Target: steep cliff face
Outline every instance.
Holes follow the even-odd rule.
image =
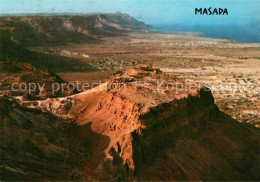
[[[260,139],[259,130],[243,124],[239,123],[218,109],[213,103],[211,94],[208,92],[200,91],[200,97],[191,97],[163,104],[152,109],[145,115],[140,118],[145,124],[146,128],[142,132],[142,136],[134,132],[132,134],[133,155],[135,167],[135,176],[140,180],[249,180],[247,179],[255,180],[259,179],[258,168],[260,164],[259,143]]]
[[[221,112],[215,104],[211,92],[205,88],[201,88],[194,83],[190,83],[163,73],[158,69],[142,66],[137,69],[132,69],[115,74],[107,83],[95,90],[73,96],[74,103],[67,116],[74,119],[77,124],[81,125],[91,122],[91,128],[94,132],[110,137],[109,143],[103,143],[102,150],[97,150],[96,154],[104,152],[110,158],[95,160],[90,166],[86,166],[86,174],[94,176],[98,179],[107,179],[112,176],[122,179],[157,180],[195,180],[260,179],[256,169],[260,164],[260,144],[260,131],[237,122],[227,115]],[[106,167],[106,160],[112,160],[112,167]]]
[[[0,181],[58,181],[83,180],[83,176],[82,172],[84,167],[88,163],[96,148],[98,148],[99,144],[94,142],[94,139],[105,142],[109,141],[109,137],[99,135],[91,130],[91,123],[84,125],[76,125],[53,115],[47,113],[43,113],[38,110],[30,109],[20,106],[16,103],[9,100],[0,98]],[[104,158],[105,154],[100,153],[100,156]]]
[[[106,83],[86,92],[71,96],[67,98],[49,99],[30,106],[38,108],[53,113],[79,125],[90,125],[91,132],[110,139],[105,141],[100,137],[94,137],[86,133],[85,135],[94,145],[91,149],[93,154],[89,161],[84,167],[84,174],[87,179],[110,180],[198,180],[256,180],[260,179],[258,168],[260,164],[260,130],[238,122],[219,110],[210,91],[206,88],[202,88],[192,82],[186,82],[176,77],[165,74],[158,69],[144,66],[138,68],[116,73]]]

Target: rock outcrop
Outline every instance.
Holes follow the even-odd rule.
[[[56,92],[52,92],[53,88],[53,85],[58,84],[67,83],[57,75],[45,69],[37,68],[31,64],[27,63],[13,62],[0,62],[0,95],[11,96],[16,97],[22,100],[26,100],[30,101],[34,100],[45,99],[52,97],[60,97],[74,94],[78,93],[77,90],[67,91],[69,90],[62,90],[60,89]]]
[[[260,130],[238,122],[219,110],[210,91],[205,87],[200,88],[196,83],[183,81],[177,77],[168,75],[158,69],[144,66],[138,68],[116,73],[106,83],[86,92],[71,96],[66,103],[64,99],[54,99],[41,102],[38,107],[62,116],[79,125],[91,124],[91,130],[99,135],[109,137],[106,141],[99,138],[90,138],[96,145],[92,149],[93,156],[84,168],[84,173],[87,179],[110,180],[128,179],[133,180],[256,180],[260,179],[258,168],[260,164]],[[70,103],[68,109],[63,109],[66,104]]]
[[[176,77],[165,74],[158,69],[145,66],[114,74],[107,83],[90,91],[70,97],[74,103],[66,115],[80,125],[91,123],[91,129],[96,133],[110,137],[109,144],[101,141],[95,141],[101,144],[100,148],[95,151],[96,155],[94,160],[86,167],[86,175],[92,175],[99,179],[108,179],[100,177],[104,173],[110,173],[110,176],[130,179],[153,180],[205,180],[238,179],[259,179],[260,175],[256,172],[259,165],[260,138],[259,131],[237,122],[227,115],[221,112],[215,104],[211,92],[206,88],[200,88],[195,83],[186,82]],[[102,167],[104,158],[98,159],[99,153],[104,153],[114,160],[120,159],[116,170],[107,171]],[[125,166],[119,175],[118,171],[119,166]],[[239,161],[244,162],[238,165]]]

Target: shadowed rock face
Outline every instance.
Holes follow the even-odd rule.
[[[196,83],[186,82],[176,77],[167,75],[158,69],[144,66],[138,68],[116,73],[104,84],[86,92],[65,98],[47,99],[29,107],[40,109],[45,112],[51,112],[66,119],[79,126],[90,126],[89,130],[83,131],[79,134],[89,139],[86,144],[92,144],[91,150],[93,154],[82,170],[85,179],[109,180],[208,180],[260,180],[258,169],[260,164],[260,130],[238,122],[219,110],[215,104],[211,92],[205,88],[200,88]],[[90,135],[89,131],[95,135]],[[65,106],[69,103],[69,107]]]
[[[0,62],[0,76],[1,74],[0,83],[0,94],[20,97],[23,100],[33,100],[46,99],[50,97],[58,97],[75,94],[78,91],[59,91],[55,93],[52,93],[52,84],[55,83],[60,84],[65,83],[60,77],[53,73],[45,69],[39,69],[32,65],[27,63],[12,62],[6,63],[8,62]],[[31,93],[29,93],[29,87],[31,83]]]
[[[20,106],[16,103],[5,99],[0,99],[0,180],[7,181],[25,181],[40,180],[63,181],[84,179],[84,175],[82,173],[84,167],[95,155],[96,148],[100,148],[98,143],[94,143],[95,139],[102,141],[105,143],[109,143],[109,138],[92,132],[90,123],[83,125],[76,125],[72,123],[68,123],[64,120],[55,116],[36,110],[25,108]],[[105,157],[105,153],[98,153],[101,158]]]
[[[259,130],[244,124],[239,123],[221,111],[210,101],[211,99],[210,92],[207,96],[203,96],[199,98],[192,97],[175,101],[170,103],[166,103],[150,110],[150,112],[140,118],[145,123],[146,127],[140,135],[135,132],[132,133],[133,152],[135,167],[135,174],[139,180],[238,180],[259,179],[259,175],[257,169],[260,163],[259,144],[260,139]]]
[[[250,179],[255,180],[260,178],[257,169],[260,164],[260,135],[259,130],[237,122],[229,116],[219,110],[215,104],[211,92],[205,88],[200,88],[194,83],[188,83],[178,78],[167,75],[157,69],[144,66],[138,68],[120,72],[111,77],[109,81],[98,89],[79,94],[72,97],[74,103],[67,116],[74,119],[76,123],[80,125],[92,122],[91,128],[94,132],[110,137],[110,142],[104,153],[112,158],[112,167],[106,169],[106,161],[88,175],[95,174],[97,179],[108,179],[103,176],[113,176],[122,179],[157,180],[229,180],[233,179],[240,180]],[[86,172],[90,167],[86,166]],[[169,83],[172,84],[169,90]]]

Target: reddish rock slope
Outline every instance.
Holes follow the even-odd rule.
[[[186,82],[179,78],[170,76],[157,69],[145,66],[138,68],[114,74],[107,83],[85,92],[66,98],[49,99],[32,104],[45,110],[66,118],[80,125],[90,125],[92,132],[110,139],[105,141],[100,137],[96,137],[87,133],[83,135],[91,146],[92,155],[84,170],[85,179],[112,180],[236,180],[260,180],[259,170],[260,162],[260,130],[238,122],[219,110],[215,104],[211,92],[205,88],[200,88],[196,83]]]
[[[188,83],[178,78],[169,76],[154,68],[144,66],[139,68],[117,73],[105,84],[87,92],[72,96],[73,105],[67,115],[80,125],[91,123],[91,129],[95,132],[110,138],[109,143],[93,139],[93,142],[101,144],[95,149],[95,155],[86,167],[86,175],[99,179],[117,179],[166,180],[197,180],[260,179],[256,169],[260,166],[260,138],[259,131],[237,122],[227,115],[221,112],[215,104],[211,92],[204,88],[199,88],[195,83]],[[112,160],[111,167],[106,167],[106,161]],[[99,157],[105,152],[107,159]]]

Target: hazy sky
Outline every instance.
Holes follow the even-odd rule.
[[[27,13],[62,13],[60,12],[77,13],[110,12],[119,11],[123,13],[127,13],[132,16],[149,24],[168,23],[176,23],[194,25],[203,23],[204,24],[223,24],[246,23],[256,22],[260,20],[259,10],[260,6],[260,0],[0,0],[0,14]],[[229,16],[194,16],[195,7],[200,8],[207,8],[211,7],[222,8],[228,8]]]

